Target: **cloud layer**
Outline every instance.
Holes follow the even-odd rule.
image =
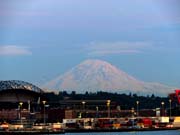
[[[13,56],[26,55],[30,55],[33,53],[25,47],[23,47],[12,45],[7,45],[5,46],[0,46],[0,56]]]
[[[143,42],[92,42],[86,46],[86,48],[89,52],[88,54],[91,56],[100,56],[116,54],[130,54],[141,53],[142,51],[143,50],[150,47],[151,45],[149,43]]]

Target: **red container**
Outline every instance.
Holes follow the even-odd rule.
[[[142,121],[144,125],[144,127],[148,128],[152,127],[152,120],[149,118],[143,118]]]

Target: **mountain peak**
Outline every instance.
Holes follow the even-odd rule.
[[[89,59],[85,61],[76,66],[73,70],[80,70],[87,73],[88,72],[94,74],[92,73],[99,72],[99,73],[102,72],[100,73],[105,72],[103,73],[108,74],[110,71],[111,73],[118,72],[124,72],[119,70],[121,69],[119,69],[109,63],[108,62],[96,59]]]
[[[109,70],[107,69],[114,70],[118,70],[116,67],[105,61],[100,60],[96,59],[89,59],[87,60],[76,66],[76,67],[80,67],[89,68],[87,67],[97,70],[103,70],[101,71],[105,70]]]
[[[120,91],[118,92],[125,91],[131,91],[135,93],[143,92],[146,93],[156,93],[157,90],[160,93],[167,93],[167,91],[171,91],[170,87],[165,86],[160,84],[159,86],[157,83],[146,83],[135,78],[129,75],[128,74],[109,63],[105,61],[96,59],[88,59],[73,68],[69,71],[64,74],[59,76],[46,84],[45,86],[48,88],[60,90],[73,91],[81,92],[90,91],[96,92],[97,91],[104,91],[115,92]]]
[[[111,65],[111,64],[105,61],[97,59],[88,59],[84,61],[79,65],[83,64],[87,64],[98,65]]]

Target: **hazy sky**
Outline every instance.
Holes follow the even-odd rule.
[[[158,82],[173,86],[180,87],[180,0],[0,0],[0,80],[16,79],[30,82],[36,84],[43,83],[65,72],[86,59],[99,59],[107,61],[140,80],[152,82]]]

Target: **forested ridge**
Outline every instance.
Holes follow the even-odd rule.
[[[169,96],[165,97],[155,96],[153,93],[152,95],[140,96],[136,94],[132,93],[126,94],[112,93],[99,91],[94,93],[90,92],[81,93],[77,93],[74,91],[70,92],[72,93],[65,92],[67,91],[63,91],[56,94],[53,92],[44,93],[44,95],[47,99],[49,103],[58,103],[62,101],[73,100],[83,101],[84,100],[111,100],[111,102],[118,106],[121,106],[121,109],[131,109],[132,107],[136,107],[137,103],[138,100],[139,104],[139,108],[142,109],[148,109],[161,108],[162,101],[163,103],[164,101],[164,106],[165,108],[169,108]],[[172,107],[177,105],[176,101],[172,101]]]

